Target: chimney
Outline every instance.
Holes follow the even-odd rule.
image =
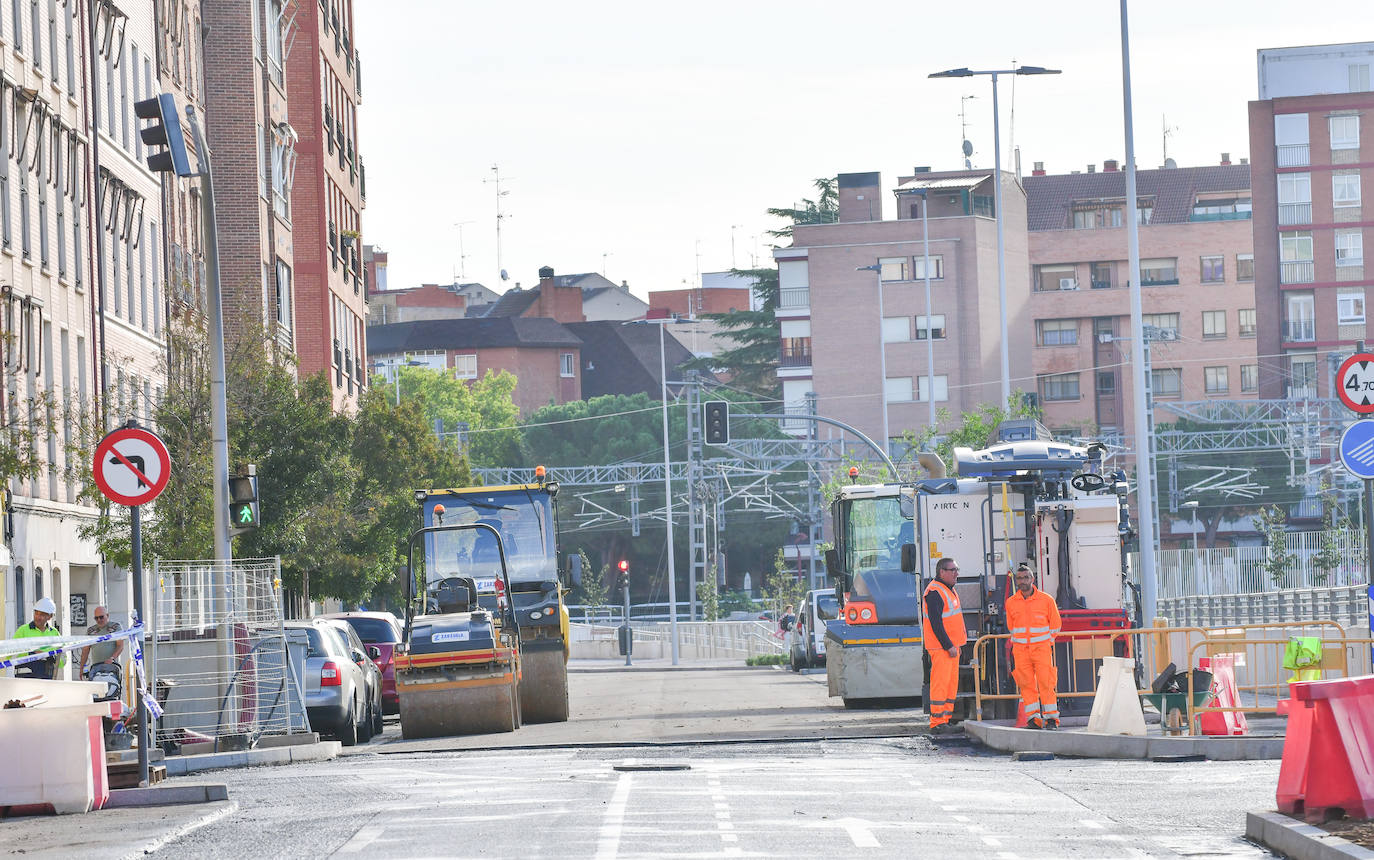
[[[629,292],[628,280],[622,280],[620,288],[626,292]]]
[[[1224,151],[1221,155],[1221,166],[1227,166],[1231,165],[1230,153]]]
[[[878,172],[859,173],[839,174],[837,178],[839,197],[839,208],[838,221],[845,222],[882,221],[881,176]]]
[[[1118,160],[1112,159],[1104,160],[1103,167],[1103,172],[1118,172],[1119,168],[1119,164]]]
[[[1240,165],[1248,165],[1249,161],[1248,157],[1241,157],[1239,161]]]
[[[1087,165],[1086,172],[1090,174],[1095,173],[1096,169],[1096,165],[1092,163]]]
[[[1032,176],[1043,176],[1047,174],[1044,168],[1044,162],[1040,161],[1035,161],[1033,164]]]

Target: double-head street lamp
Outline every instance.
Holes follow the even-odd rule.
[[[997,82],[999,75],[1036,75],[1061,74],[1060,70],[1034,66],[1023,66],[1013,69],[991,70],[971,70],[965,67],[930,74],[929,78],[959,78],[985,75],[991,78],[993,95],[995,167],[994,171],[995,207],[1000,312],[1001,364],[1001,397],[1003,407],[1009,407],[1010,395],[1010,369],[1008,335],[1004,233],[1002,214],[1002,192],[1000,146],[1000,131]]]
[[[413,367],[426,366],[425,362],[408,359],[395,358],[388,362],[378,360],[371,363],[371,367],[375,370],[386,368],[390,368],[394,379],[395,403],[398,407],[400,398],[400,377],[399,368],[404,365]]]

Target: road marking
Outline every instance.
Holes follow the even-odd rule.
[[[360,852],[367,848],[382,835],[385,830],[385,825],[368,825],[357,831],[344,845],[339,848],[337,853],[346,854]]]
[[[1085,827],[1096,829],[1103,829],[1103,825],[1099,822],[1092,820],[1082,820],[1080,823]]]
[[[598,860],[614,860],[617,855],[624,827],[624,820],[631,784],[632,774],[627,772],[621,775],[617,782],[613,795],[606,808],[600,830],[597,855]]]
[[[990,847],[1002,847],[1003,844],[1001,840],[995,837],[985,835],[981,837],[983,842]]]
[[[866,820],[857,818],[844,818],[835,820],[836,824],[844,828],[856,847],[861,848],[874,848],[881,847],[880,843],[871,831],[872,823]]]
[[[955,821],[963,823],[968,823],[972,820],[966,816],[958,815],[953,816]]]

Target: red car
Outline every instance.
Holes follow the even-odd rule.
[[[394,649],[402,642],[402,630],[400,622],[392,613],[358,611],[330,614],[322,617],[340,619],[351,625],[365,644],[376,646],[381,654],[374,661],[382,673],[382,701],[384,714],[399,714],[399,698],[395,682]]]

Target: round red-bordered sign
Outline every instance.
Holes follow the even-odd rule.
[[[96,447],[93,465],[93,477],[100,491],[112,501],[125,506],[137,506],[151,502],[165,489],[170,477],[170,458],[166,447],[159,437],[147,430],[127,427],[112,431],[104,437]]]
[[[1363,352],[1352,355],[1341,364],[1336,376],[1336,386],[1338,397],[1349,409],[1364,414],[1374,412],[1374,354]]]

